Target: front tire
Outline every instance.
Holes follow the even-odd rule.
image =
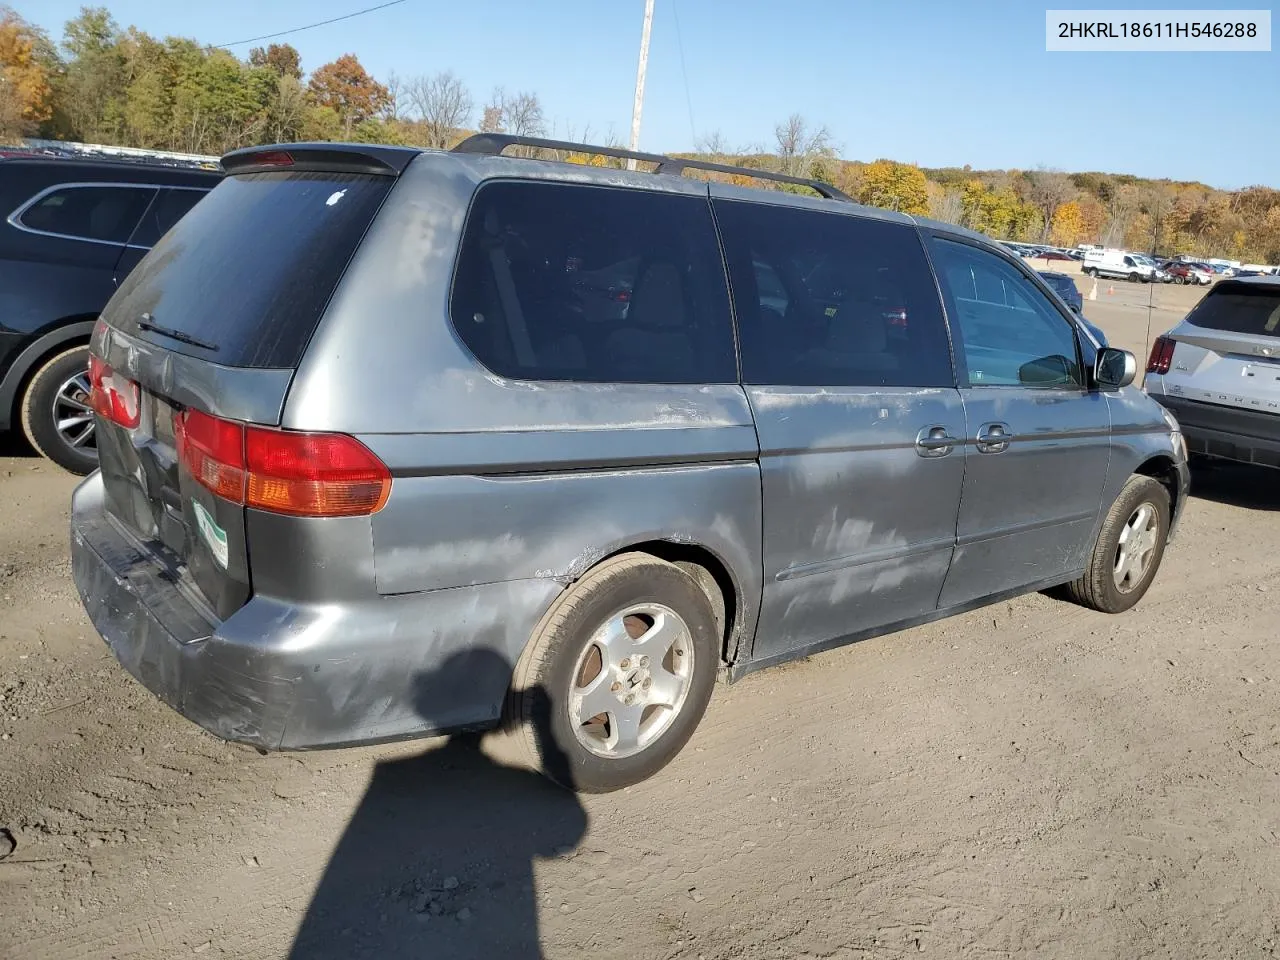
[[[86,475],[97,467],[96,424],[89,403],[89,386],[87,370],[89,351],[87,346],[77,346],[58,354],[43,364],[29,382],[23,395],[20,418],[24,434],[36,451],[73,474]]]
[[[1134,475],[1129,478],[1104,520],[1084,575],[1067,588],[1068,595],[1077,603],[1098,611],[1113,614],[1123,612],[1134,606],[1147,592],[1161,563],[1167,540],[1171,514],[1169,492],[1157,481],[1144,475]]]
[[[700,586],[677,566],[644,554],[627,554],[610,559],[591,571],[560,598],[547,613],[518,664],[508,702],[508,719],[532,765],[564,787],[589,794],[625,789],[655,774],[674,758],[693,733],[709,702],[719,665],[719,633],[711,604]]]
[[[1141,275],[1135,272],[1131,272],[1128,276],[1129,281],[1133,283],[1137,283],[1141,282]]]

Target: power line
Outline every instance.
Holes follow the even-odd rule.
[[[693,139],[693,147],[697,150],[697,134],[685,61],[685,57],[681,31],[677,8],[678,4],[677,0],[672,0],[672,9],[676,32],[681,68],[682,77],[685,93],[691,132]]]
[[[215,46],[215,48],[227,48],[276,38],[330,24],[346,20],[403,3],[406,0],[390,0],[386,2],[341,16],[282,31]]]

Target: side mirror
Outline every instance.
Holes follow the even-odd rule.
[[[1072,312],[1078,315],[1082,315],[1082,307],[1073,302],[1068,305]]]
[[[1133,383],[1137,374],[1137,360],[1131,352],[1111,347],[1104,347],[1098,351],[1095,366],[1095,380],[1100,388],[1106,390],[1117,390]]]

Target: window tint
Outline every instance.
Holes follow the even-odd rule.
[[[194,189],[175,189],[167,188],[160,191],[146,211],[129,241],[131,245],[147,247],[154,246],[165,233],[170,229],[205,195],[207,191]]]
[[[744,380],[755,384],[833,386],[949,386],[954,384],[948,341],[935,283],[914,228],[872,219],[750,202],[716,201],[714,205],[727,253],[738,318]]]
[[[482,186],[474,200],[461,250],[451,302],[452,320],[465,343],[484,364],[501,375],[520,379],[604,382],[719,383],[736,381],[733,335],[723,267],[706,199],[641,191],[536,182],[500,182]]]
[[[1198,327],[1222,331],[1265,336],[1280,337],[1280,284],[1228,284],[1216,287],[1187,315],[1186,321]]]
[[[389,177],[331,173],[274,172],[226,177],[161,238],[124,282],[109,306],[105,319],[121,330],[174,351],[188,353],[231,366],[295,367],[348,263],[394,180]],[[154,324],[217,347],[213,350],[137,328],[142,313],[150,313]]]
[[[144,210],[154,195],[156,189],[108,186],[66,186],[48,193],[25,210],[20,217],[20,223],[31,230],[79,238],[122,244],[127,241]]]
[[[952,330],[961,340],[970,385],[1081,386],[1082,382],[1074,328],[1032,282],[1011,264],[991,253],[954,241],[935,239],[931,241],[935,264],[945,287],[952,319]]]

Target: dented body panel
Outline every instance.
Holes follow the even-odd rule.
[[[918,435],[938,426],[957,438],[963,435],[964,412],[956,389],[900,389],[796,388],[749,387],[760,436],[764,510],[764,592],[761,622],[752,656],[767,658],[934,610],[951,560],[964,466],[960,448],[921,457],[916,445]]]

